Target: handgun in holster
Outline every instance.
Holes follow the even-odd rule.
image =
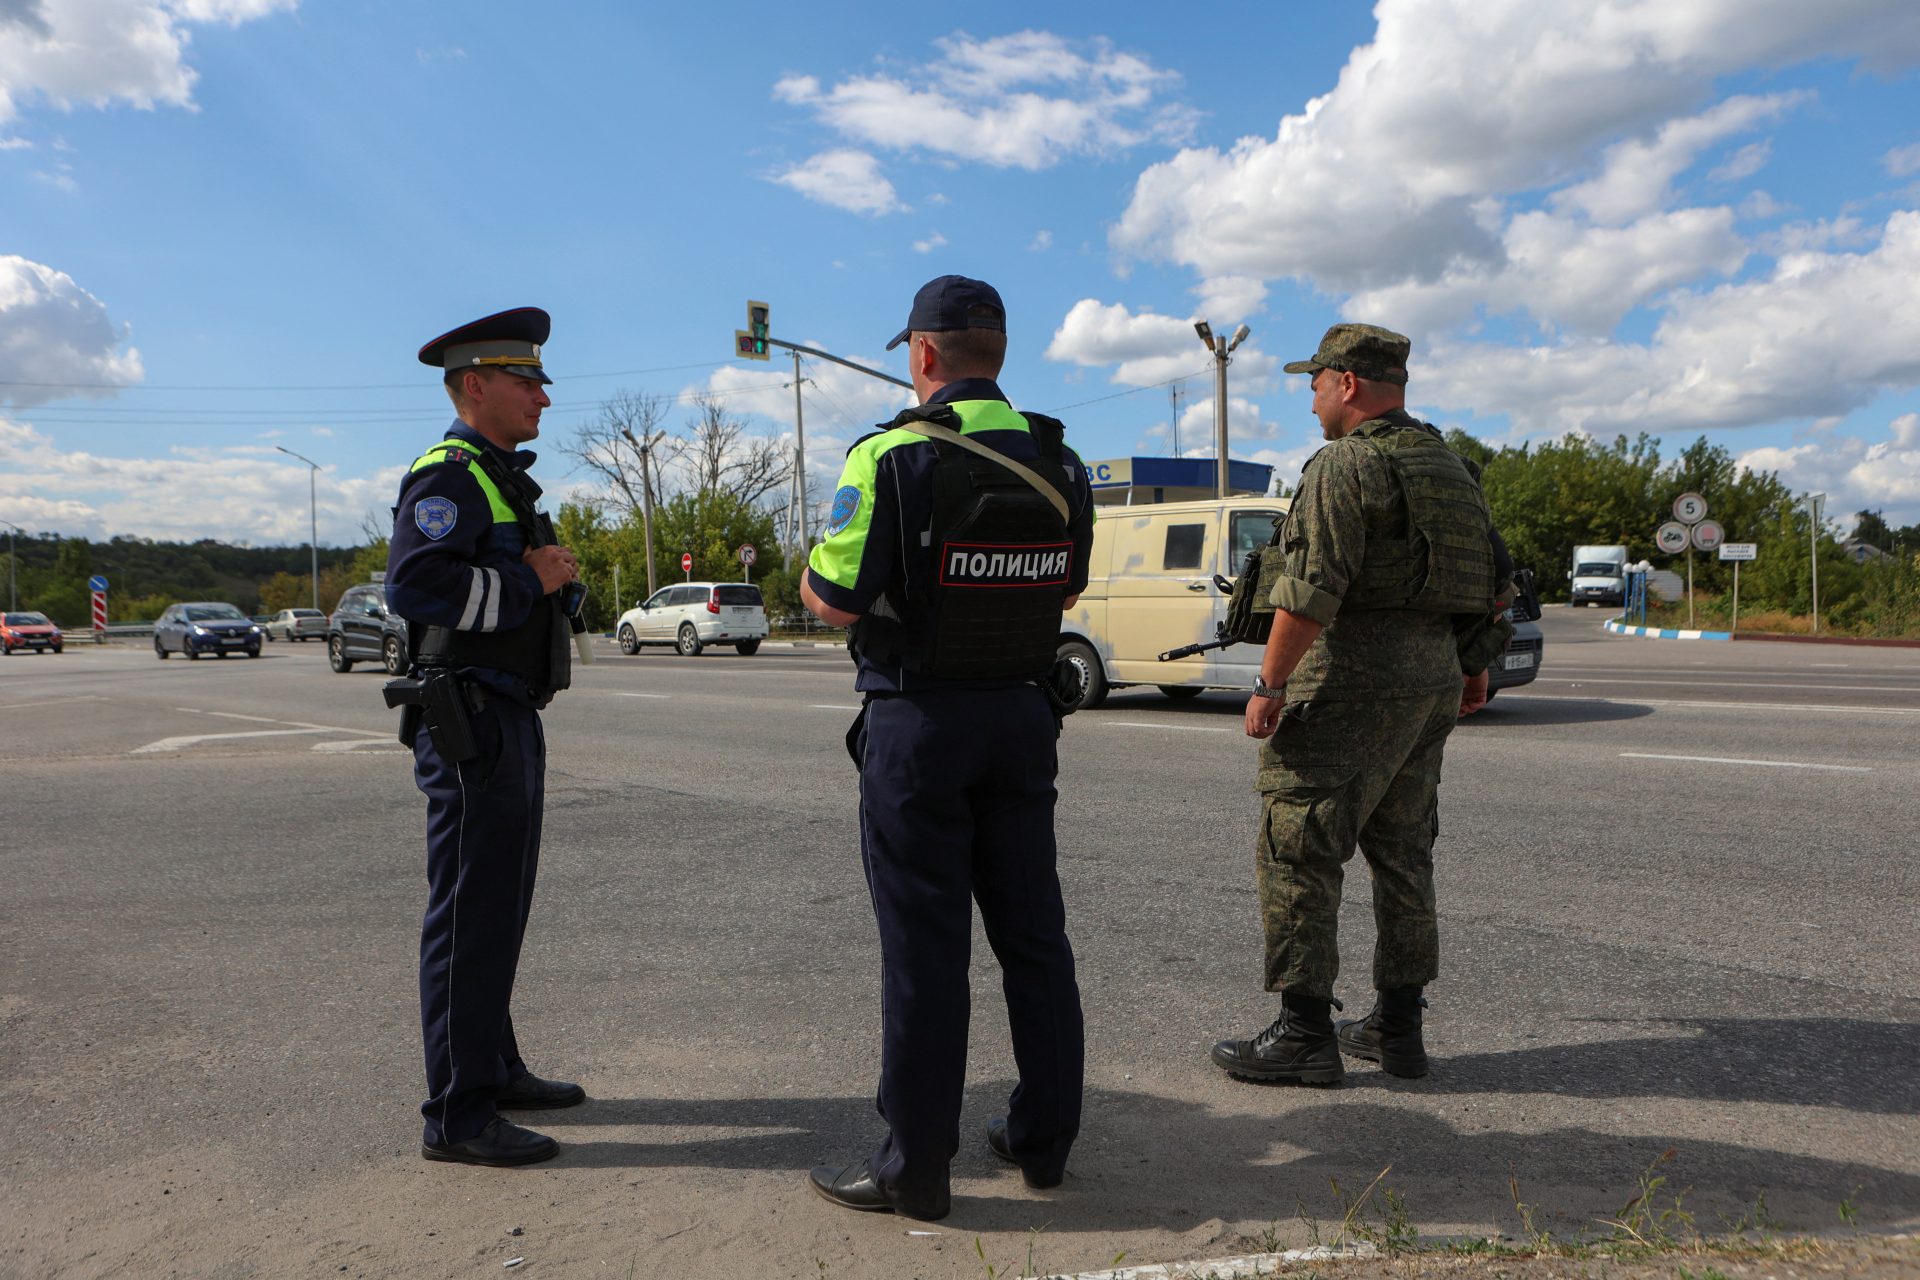
[[[418,677],[405,677],[389,681],[382,692],[388,706],[403,708],[399,737],[403,745],[412,746],[421,724],[425,724],[437,753],[445,763],[456,765],[476,758],[480,753],[469,713],[484,705],[484,692],[470,687],[451,671],[431,670]]]

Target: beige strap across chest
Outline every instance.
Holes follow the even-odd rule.
[[[957,445],[996,462],[1017,475],[1048,500],[1065,523],[1072,523],[1068,504],[1057,488],[1028,466],[994,449],[951,429],[921,420],[910,420],[898,424],[898,428]]]

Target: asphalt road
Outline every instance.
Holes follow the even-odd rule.
[[[373,670],[331,674],[319,645],[272,644],[260,660],[160,661],[132,646],[0,662],[0,1275],[494,1275],[513,1256],[558,1275],[977,1276],[982,1260],[1065,1270],[1243,1252],[1269,1229],[1292,1245],[1382,1171],[1423,1233],[1517,1232],[1511,1180],[1563,1237],[1621,1209],[1651,1163],[1707,1231],[1764,1202],[1770,1221],[1803,1230],[1920,1225],[1920,877],[1911,834],[1920,824],[1920,650],[1637,640],[1603,635],[1598,611],[1548,610],[1542,676],[1464,723],[1450,744],[1438,851],[1445,973],[1430,991],[1431,1078],[1398,1082],[1361,1064],[1340,1090],[1265,1089],[1229,1081],[1206,1061],[1211,1041],[1265,1025],[1252,868],[1253,757],[1235,696],[1126,691],[1070,721],[1062,744],[1061,865],[1088,1016],[1090,1104],[1065,1188],[1031,1193],[978,1140],[1014,1078],[991,954],[976,940],[973,1052],[953,1217],[931,1228],[833,1210],[803,1186],[807,1166],[864,1155],[880,1133],[871,1103],[878,1025],[877,947],[855,848],[855,781],[840,739],[857,703],[845,654],[829,649],[603,657],[551,711],[547,839],[515,1015],[535,1069],[586,1082],[592,1103],[542,1120],[567,1148],[556,1163],[514,1172],[427,1165],[416,1156],[420,1078],[414,987],[424,816]],[[1343,913],[1344,997],[1364,1010],[1373,923],[1358,868]]]

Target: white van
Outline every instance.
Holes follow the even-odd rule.
[[[1188,645],[1214,641],[1226,614],[1228,596],[1213,582],[1216,574],[1230,581],[1237,577],[1249,551],[1266,546],[1289,504],[1285,498],[1238,497],[1100,509],[1092,548],[1087,589],[1063,620],[1058,659],[1075,667],[1084,691],[1079,708],[1097,708],[1112,688],[1153,684],[1169,697],[1190,698],[1209,688],[1249,691],[1264,654],[1264,645],[1238,644],[1163,663],[1157,655]],[[1489,669],[1489,693],[1535,680],[1543,654],[1543,634],[1517,602],[1509,616],[1517,632]]]
[[[1619,607],[1625,603],[1625,573],[1628,551],[1625,545],[1581,545],[1574,548],[1572,565],[1569,574],[1571,604],[1576,608],[1590,604]]]
[[[1248,552],[1268,544],[1288,501],[1260,496],[1099,508],[1090,560],[1088,585],[1074,609],[1063,616],[1059,659],[1075,666],[1086,687],[1081,707],[1097,707],[1112,687],[1154,684],[1170,697],[1191,697],[1208,688],[1250,689],[1262,656],[1262,646],[1242,644],[1167,663],[1158,662],[1158,654],[1186,645],[1214,640],[1227,608],[1227,596],[1215,586],[1214,576],[1236,577]]]

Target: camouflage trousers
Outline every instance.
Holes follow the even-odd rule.
[[[1363,702],[1321,702],[1289,705],[1274,736],[1262,745],[1257,788],[1264,797],[1256,876],[1265,931],[1265,987],[1329,999],[1338,973],[1337,921],[1345,866],[1359,847],[1371,871],[1377,937],[1372,968],[1375,988],[1427,984],[1439,971],[1432,851],[1437,829],[1437,795],[1444,745],[1456,721],[1461,692],[1456,688],[1446,692]]]

